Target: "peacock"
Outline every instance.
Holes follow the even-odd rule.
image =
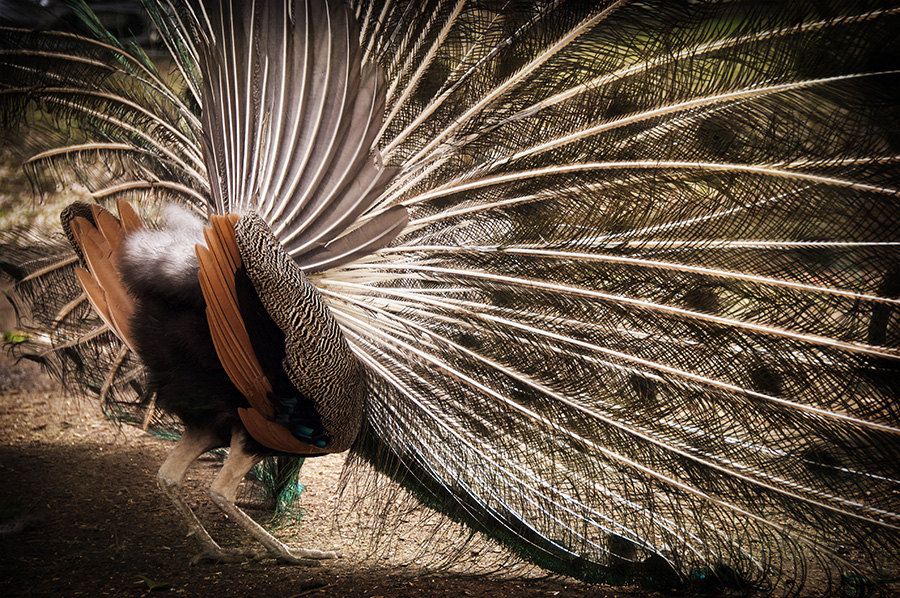
[[[859,596],[892,590],[900,576],[900,359],[900,4],[891,1],[475,0],[271,0],[149,0],[146,7],[161,40],[153,53],[109,35],[84,5],[80,31],[0,29],[0,124],[18,143],[36,190],[46,196],[77,186],[85,197],[62,208],[58,230],[3,230],[0,257],[27,338],[11,348],[98,400],[109,418],[180,438],[159,471],[159,481],[210,559],[238,560],[266,555],[298,565],[335,556],[326,550],[289,548],[235,505],[238,483],[263,461],[288,489],[302,459],[347,450],[352,467],[377,471],[426,506],[504,545],[514,555],[550,571],[597,583],[641,583],[690,591],[799,594],[815,579],[830,580],[825,590]],[[222,549],[206,531],[180,493],[184,472],[199,455],[225,447],[229,453],[209,492],[216,504],[263,545],[261,550]]]

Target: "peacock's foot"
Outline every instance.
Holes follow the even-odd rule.
[[[339,558],[339,553],[303,549],[291,550],[282,544],[283,548],[274,550],[268,550],[264,548],[221,548],[217,546],[206,549],[192,558],[191,565],[196,565],[206,561],[222,563],[238,563],[272,558],[287,564],[302,566],[314,566],[327,559]]]
[[[288,564],[307,566],[314,566],[319,564],[323,560],[339,558],[339,553],[304,549],[299,549],[291,550],[284,547],[281,549],[269,550],[269,556],[276,559],[281,562]]]
[[[191,565],[196,565],[204,561],[209,561],[229,563],[238,563],[253,560],[258,560],[265,557],[268,553],[263,549],[240,548],[224,549],[217,546],[216,547],[207,549],[193,557],[191,561]]]

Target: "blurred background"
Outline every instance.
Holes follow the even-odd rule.
[[[38,29],[53,29],[76,30],[81,26],[75,12],[66,0],[0,0],[0,24],[10,26]],[[87,5],[98,17],[101,23],[120,40],[135,42],[150,50],[158,39],[140,0],[118,0],[114,2],[98,0],[94,1],[88,0]]]

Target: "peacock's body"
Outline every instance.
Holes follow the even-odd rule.
[[[218,502],[284,561],[326,557],[314,551],[292,553],[233,507],[234,485],[263,456],[351,450],[433,508],[505,543],[512,551],[548,569],[594,581],[645,581],[697,590],[713,587],[798,594],[809,571],[830,574],[832,590],[889,592],[900,571],[900,121],[898,115],[900,5],[893,2],[429,2],[253,2],[151,2],[167,54],[155,62],[105,36],[0,29],[0,106],[8,128],[24,123],[46,134],[28,163],[38,184],[46,173],[85,185],[98,205],[76,204],[63,213],[67,238],[4,232],[3,263],[17,280],[17,302],[33,340],[19,348],[101,399],[111,418],[169,431],[177,414],[187,430],[159,477],[187,518],[193,517],[176,488],[190,461],[209,448],[231,444],[231,454],[212,491]],[[163,203],[183,206],[168,211],[168,225],[156,224]],[[100,207],[118,203],[119,220]]]

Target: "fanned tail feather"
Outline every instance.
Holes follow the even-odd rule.
[[[361,64],[359,46],[352,33],[356,23],[341,2],[213,2],[203,8],[209,42],[200,52],[200,70],[207,75],[203,81],[204,123],[203,146],[207,164],[213,164],[213,204],[217,213],[257,211],[297,263],[314,262],[321,268],[334,267],[387,245],[400,231],[396,216],[369,219],[363,227],[357,227],[359,218],[378,200],[395,171],[384,167],[373,143],[381,124],[385,101],[383,74],[375,64]],[[326,260],[305,254],[318,253],[332,241],[340,244],[341,252],[330,252]]]
[[[661,586],[692,584],[793,593],[782,581],[846,570],[870,558],[866,579],[886,582],[896,569],[898,456],[896,291],[897,268],[896,103],[890,54],[897,7],[843,6],[838,13],[804,13],[808,5],[792,3],[782,11],[712,5],[687,9],[618,1],[592,11],[457,12],[458,6],[435,2],[433,23],[392,6],[367,30],[403,53],[383,55],[389,86],[404,103],[390,108],[382,140],[387,155],[406,164],[387,192],[385,204],[400,203],[410,210],[409,226],[389,249],[321,277],[321,287],[367,368],[372,394],[361,453],[425,501],[549,568],[594,580],[638,580]],[[428,57],[427,68],[411,71],[411,51]]]

